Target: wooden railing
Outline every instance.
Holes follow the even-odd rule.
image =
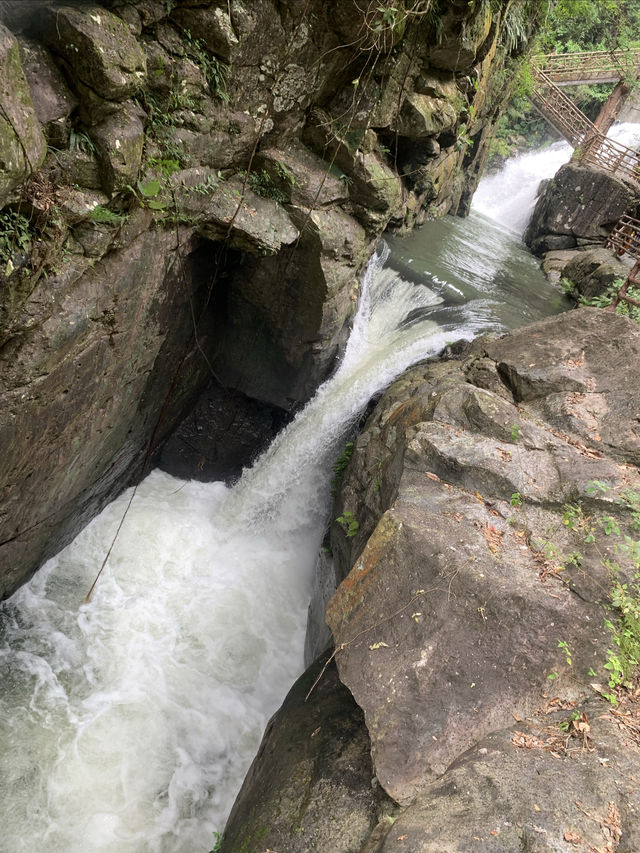
[[[601,168],[610,173],[638,184],[640,183],[640,160],[637,152],[605,136],[581,111],[550,78],[547,73],[533,64],[533,88],[531,99],[538,110],[577,151],[577,159],[583,164]]]
[[[615,226],[607,239],[606,246],[615,249],[618,255],[627,254],[640,261],[640,221],[624,213]]]
[[[623,301],[630,305],[640,308],[640,301],[628,295],[628,289],[633,286],[636,290],[640,288],[640,220],[634,218],[627,214],[623,215],[614,227],[606,242],[606,246],[614,249],[618,255],[628,254],[635,259],[635,263],[624,282],[615,295],[607,310],[615,311],[619,303]]]
[[[546,73],[533,65],[533,86],[532,99],[534,104],[543,115],[570,143],[574,147],[581,146],[585,140],[598,132],[597,128],[567,96],[554,83]]]
[[[576,85],[584,83],[615,82],[621,79],[637,76],[640,65],[640,52],[619,50],[615,51],[601,51],[538,55],[533,57],[533,63],[537,69],[543,72],[554,82],[559,85]]]

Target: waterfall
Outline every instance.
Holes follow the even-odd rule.
[[[568,162],[573,150],[567,142],[560,141],[540,150],[533,151],[507,160],[503,168],[499,173],[486,177],[480,184],[474,196],[472,204],[473,209],[520,235],[524,232],[532,213],[541,181],[551,178],[561,166]]]
[[[345,432],[373,395],[413,362],[442,348],[446,341],[472,332],[438,326],[427,315],[441,300],[426,287],[411,285],[389,269],[380,269],[384,257],[377,256],[366,274],[360,308],[346,353],[335,375],[232,489],[220,483],[182,482],[156,470],[142,482],[106,569],[88,606],[81,603],[108,547],[128,499],[128,492],[108,506],[77,538],[2,606],[0,633],[0,744],[2,850],[11,851],[142,853],[206,853],[213,845],[213,831],[221,829],[268,720],[303,667],[304,630],[313,567],[327,521],[331,463],[343,445]]]
[[[507,160],[499,173],[487,177],[482,180],[473,198],[472,209],[486,216],[519,235],[523,234],[533,211],[539,188],[541,182],[553,177],[560,167],[570,160],[573,150],[567,141],[559,141],[539,150],[529,152]],[[640,125],[631,123],[615,123],[607,134],[610,138],[628,147],[637,148],[640,141]]]
[[[428,224],[405,241],[392,240],[397,269],[384,265],[386,250],[373,259],[362,282],[359,308],[346,352],[334,375],[233,488],[220,483],[183,482],[155,470],[141,484],[110,559],[89,604],[81,603],[104,558],[130,495],[126,493],[107,507],[70,545],[48,563],[0,609],[0,815],[3,849],[10,853],[43,849],[50,853],[206,853],[213,845],[213,832],[221,829],[270,717],[303,667],[303,642],[314,564],[328,520],[331,465],[371,396],[385,387],[409,365],[440,350],[446,343],[487,330],[503,330],[563,309],[560,299],[513,233],[493,226],[478,210],[513,228],[516,216],[532,206],[537,182],[570,155],[559,146],[519,158],[533,176],[526,196],[513,198],[525,180],[510,170],[481,182],[473,215],[466,222],[453,218]]]

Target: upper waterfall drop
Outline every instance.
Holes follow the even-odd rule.
[[[473,199],[472,210],[489,218],[501,226],[521,236],[525,230],[533,211],[541,182],[552,178],[561,167],[571,159],[573,149],[568,142],[561,140],[541,149],[528,152],[509,159],[498,173],[486,176],[480,182]],[[636,148],[640,140],[640,125],[626,122],[614,124],[606,136],[627,147]]]
[[[473,198],[472,209],[486,216],[502,226],[520,235],[523,234],[533,211],[540,183],[552,177],[560,167],[569,161],[573,150],[567,142],[559,141],[543,149],[529,152],[507,160],[500,172],[486,177],[482,179]]]

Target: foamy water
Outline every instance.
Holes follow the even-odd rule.
[[[565,141],[559,141],[543,149],[531,152],[509,159],[501,171],[482,180],[474,196],[472,208],[519,235],[523,234],[532,213],[541,182],[554,176],[558,169],[572,158],[573,148]],[[632,123],[619,123],[614,125],[607,135],[612,139],[630,148],[637,148],[640,142],[640,125]]]
[[[313,568],[327,520],[331,463],[341,448],[346,430],[372,396],[414,361],[440,349],[453,334],[423,318],[407,324],[404,319],[441,301],[426,288],[411,285],[373,264],[355,327],[342,367],[235,487],[181,481],[155,471],[142,482],[108,564],[88,606],[81,603],[104,557],[128,499],[128,492],[115,501],[2,608],[0,671],[4,690],[0,703],[1,849],[9,853],[38,849],[71,853],[106,851],[121,853],[208,851],[213,845],[213,832],[221,830],[268,719],[302,670],[305,623]]]

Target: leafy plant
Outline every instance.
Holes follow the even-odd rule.
[[[101,224],[106,224],[121,225],[128,219],[127,214],[117,213],[101,205],[99,205],[91,211],[90,217],[93,222]]]
[[[354,537],[358,532],[359,528],[359,524],[352,511],[346,511],[335,520],[342,525],[347,537]]]
[[[209,53],[204,42],[200,39],[194,38],[189,30],[185,29],[183,33],[187,54],[201,70],[206,80],[212,95],[225,102],[229,102],[230,98],[227,90],[228,86],[230,69],[228,65],[213,55]]]
[[[0,262],[4,268],[12,266],[12,257],[15,252],[26,253],[30,250],[33,238],[33,234],[29,219],[22,214],[12,210],[0,211]],[[9,274],[12,270],[5,269],[5,274]]]
[[[522,506],[523,502],[522,495],[518,492],[514,492],[511,496],[510,501],[511,507],[518,508]]]
[[[256,194],[264,198],[271,199],[279,203],[284,203],[287,199],[286,194],[278,187],[273,182],[269,173],[264,170],[247,173],[247,180],[250,187]]]
[[[570,649],[566,641],[558,641],[558,648],[562,650],[565,656],[565,659],[568,666],[572,666],[572,657]]]

